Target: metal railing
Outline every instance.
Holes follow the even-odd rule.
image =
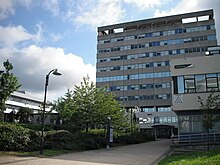
[[[208,142],[213,143],[220,143],[220,132],[212,132],[208,134],[207,133],[193,134],[187,134],[175,135],[170,138],[172,138],[172,142],[174,145],[177,144],[181,144],[185,145],[184,144],[188,145],[193,144],[199,144]]]

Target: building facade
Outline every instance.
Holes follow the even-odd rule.
[[[176,115],[172,110],[171,74],[170,71],[170,60],[178,58],[192,57],[199,56],[203,56],[208,47],[217,46],[215,23],[213,16],[213,10],[203,11],[165,17],[148,19],[100,27],[98,29],[97,62],[96,83],[97,87],[109,86],[108,91],[113,92],[116,96],[117,100],[123,103],[128,111],[132,111],[133,107],[138,107],[139,111],[135,114],[139,122],[139,128],[142,130],[152,130],[152,128],[158,126],[157,133],[160,136],[170,136],[173,129],[178,127],[178,120]]]
[[[220,67],[219,63],[220,59],[220,52],[219,54],[220,46],[218,51],[215,46],[214,54],[212,50],[207,53],[208,56],[204,56],[187,58],[177,59],[171,60],[171,73],[173,81],[173,89],[173,111],[178,115],[179,129],[179,134],[188,134],[197,133],[197,134],[205,132],[202,121],[202,113],[200,109],[200,104],[198,101],[198,96],[202,98],[205,103],[207,98],[213,91],[215,96],[220,94]],[[220,132],[220,120],[214,124],[215,125],[211,132]],[[215,110],[215,117],[220,118],[220,110]]]
[[[36,124],[40,124],[41,122],[40,115],[38,114],[41,114],[43,109],[43,101],[40,100],[32,96],[31,94],[24,91],[14,91],[9,97],[6,102],[6,109],[4,112],[4,121],[13,122],[15,122],[15,116],[18,112],[18,111],[23,109],[26,108],[30,109],[32,111],[30,115],[29,122],[29,123]],[[50,115],[46,115],[45,120],[45,124],[53,124],[53,121],[51,120],[51,116],[55,115],[55,117],[58,113],[55,111],[50,109],[52,108],[48,105],[47,105],[45,110],[46,114],[48,112],[50,112]],[[56,119],[56,117],[53,118]]]

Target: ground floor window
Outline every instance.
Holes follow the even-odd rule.
[[[188,133],[200,133],[204,132],[203,126],[202,123],[202,116],[200,115],[195,115],[191,116],[178,116],[179,129],[179,133],[181,134]],[[220,121],[219,121],[215,123],[215,125],[212,130],[209,131],[211,132],[219,132],[220,130]],[[218,117],[220,117],[219,115]]]

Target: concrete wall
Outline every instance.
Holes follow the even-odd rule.
[[[219,73],[220,73],[220,64],[219,66],[220,59],[220,55],[212,55],[214,56],[209,56],[197,57],[187,58],[177,59],[171,60],[171,76],[176,76],[189,75],[200,74]],[[207,100],[206,99],[210,93],[191,93],[189,94],[173,94],[172,100],[173,104],[173,110],[175,111],[188,110],[194,110],[199,109],[200,105],[198,102],[198,96],[199,96],[205,100]],[[180,65],[182,64],[193,64],[189,67],[180,69],[175,69],[174,66],[176,65]],[[216,94],[220,94],[220,92],[216,92]]]

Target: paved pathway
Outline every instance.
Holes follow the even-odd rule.
[[[159,139],[156,141],[150,142],[134,145],[123,146],[119,147],[115,147],[108,149],[104,149],[87,151],[68,154],[47,158],[25,157],[27,158],[17,157],[0,156],[0,164],[17,165],[155,165],[165,154],[169,152],[169,146],[171,143],[171,139]]]

